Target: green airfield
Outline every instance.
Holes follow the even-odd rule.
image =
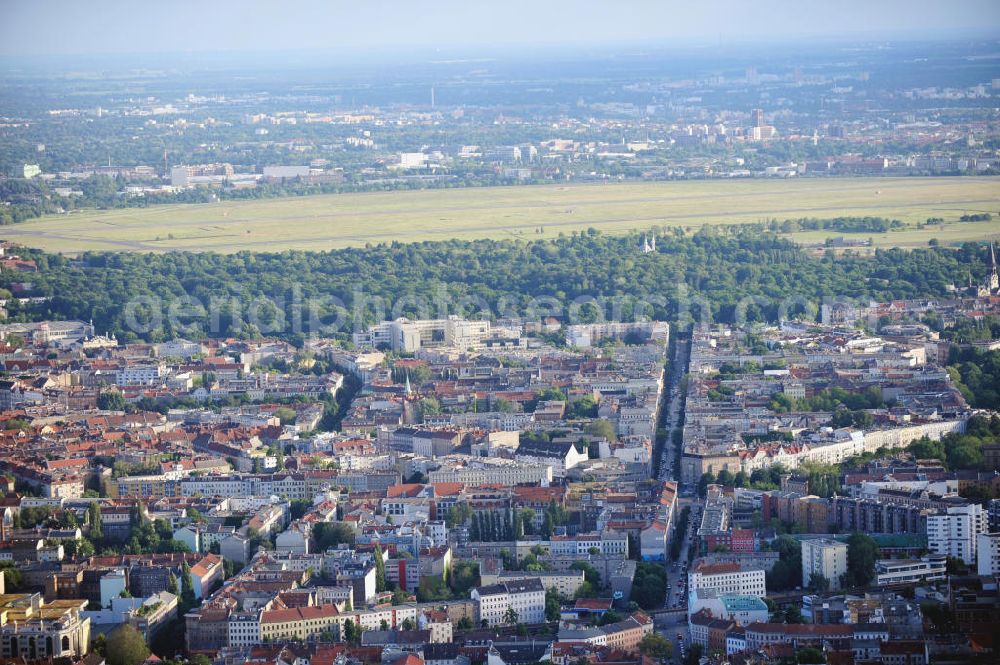
[[[834,231],[791,232],[788,237],[804,244],[821,244],[827,237],[872,238],[876,247],[921,247],[934,237],[944,245],[969,240],[1000,239],[1000,177],[906,178],[826,178],[771,180],[709,180],[643,183],[525,186],[358,193],[107,210],[92,210],[49,216],[4,228],[1,238],[53,252],[73,254],[89,250],[160,252],[176,250],[231,252],[295,249],[322,250],[384,242],[490,238],[550,238],[593,227],[610,234],[660,226],[696,229],[707,224],[736,224],[807,217],[874,216],[898,219],[908,224],[905,229],[879,234],[846,234]],[[988,222],[958,223],[961,214],[991,211],[995,219]],[[945,223],[917,229],[929,217],[943,218]]]

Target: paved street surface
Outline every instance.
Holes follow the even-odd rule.
[[[670,364],[667,380],[668,384],[667,415],[663,425],[668,433],[658,468],[658,477],[662,480],[678,480],[679,470],[678,462],[679,452],[672,433],[679,425],[684,398],[679,389],[679,384],[685,373],[690,351],[690,341],[680,338],[675,346],[675,352]],[[686,574],[688,555],[692,537],[696,533],[701,511],[690,496],[683,496],[695,488],[678,487],[681,494],[678,500],[671,538],[676,534],[680,516],[684,507],[691,506],[692,510],[678,562],[667,561],[667,578],[666,609],[686,609]],[[674,644],[674,661],[680,662],[686,652],[688,640],[686,613],[678,612],[656,616],[656,629]]]

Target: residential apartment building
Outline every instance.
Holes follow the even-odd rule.
[[[977,535],[977,571],[979,576],[995,576],[1000,575],[1000,532],[993,533],[981,533]]]
[[[962,560],[969,565],[976,565],[977,536],[986,532],[986,515],[980,504],[971,504],[963,506],[950,507],[940,513],[927,516],[927,526],[928,548],[933,552]]]
[[[619,555],[626,559],[629,555],[628,534],[610,530],[606,530],[598,533],[586,533],[573,536],[552,536],[549,541],[550,553],[554,555],[588,555],[594,548],[602,555]]]
[[[544,622],[545,592],[540,579],[528,579],[503,581],[493,585],[478,587],[471,592],[472,598],[478,603],[480,620],[485,622],[490,627],[512,623],[520,623],[531,624]],[[516,622],[509,621],[508,612],[511,608],[516,614]]]
[[[431,484],[444,483],[461,483],[474,486],[491,485],[501,485],[510,487],[527,484],[538,484],[547,487],[553,479],[553,470],[551,466],[516,462],[512,460],[497,458],[482,458],[475,460],[451,460],[438,469],[429,473],[428,477]]]
[[[821,645],[836,649],[848,648],[853,638],[854,632],[854,626],[848,625],[786,624],[764,623],[749,624],[745,629],[746,648],[756,650],[768,644],[791,644],[795,649],[800,645]]]
[[[610,647],[629,652],[636,652],[644,636],[653,632],[653,621],[645,614],[638,612],[621,621],[608,624],[601,627],[605,635],[605,644]]]
[[[233,647],[242,647],[255,645],[261,642],[261,619],[262,611],[237,612],[230,615],[228,623],[228,646]],[[268,618],[274,619],[273,615]]]
[[[335,605],[322,605],[263,611],[260,617],[260,640],[269,641],[279,639],[292,639],[303,640],[318,637],[325,631],[335,635],[339,634],[339,613]]]
[[[710,652],[725,652],[725,645],[726,635],[738,626],[731,620],[716,617],[710,610],[702,610],[691,615],[688,626],[691,642],[699,645]]]
[[[662,561],[666,559],[667,555],[667,544],[669,528],[669,523],[659,520],[653,520],[647,527],[641,530],[640,535],[640,542],[641,558],[645,561]]]
[[[802,575],[803,585],[808,586],[813,575],[821,576],[829,581],[831,591],[840,589],[840,576],[847,572],[847,544],[829,539],[808,539],[801,542]]]
[[[539,571],[535,572],[505,571],[494,573],[481,573],[481,581],[483,585],[493,585],[501,582],[537,578],[545,589],[555,588],[562,596],[572,598],[585,580],[584,572],[576,570],[569,570],[564,572],[554,571]]]
[[[119,387],[134,386],[142,385],[146,386],[159,385],[163,377],[167,376],[168,370],[166,364],[144,364],[140,365],[129,365],[117,371],[116,376],[116,382]]]
[[[762,597],[766,595],[765,572],[764,568],[744,568],[738,564],[730,563],[711,564],[703,561],[698,561],[688,574],[688,587],[690,592],[702,589],[711,589],[720,594],[752,595]]]

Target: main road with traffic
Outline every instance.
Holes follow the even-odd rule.
[[[666,595],[664,610],[654,613],[654,621],[657,630],[674,644],[674,662],[681,662],[687,652],[687,566],[692,539],[697,531],[700,508],[693,499],[694,488],[681,486],[679,481],[682,438],[679,433],[683,427],[684,402],[686,396],[683,389],[690,355],[690,339],[682,334],[676,336],[672,354],[668,366],[665,390],[665,400],[662,406],[666,411],[661,428],[667,432],[657,465],[657,477],[663,481],[678,480],[679,494],[667,543],[680,534],[679,523],[685,507],[691,507],[678,558],[674,561],[669,556],[665,562],[667,570]]]

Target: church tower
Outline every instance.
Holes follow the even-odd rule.
[[[985,286],[989,291],[990,295],[995,295],[1000,293],[1000,275],[998,275],[998,270],[995,247],[992,241],[990,243],[990,273],[988,274]]]
[[[976,290],[976,297],[984,297],[1000,295],[1000,274],[998,271],[995,246],[991,240],[989,247],[989,271],[981,285]]]

